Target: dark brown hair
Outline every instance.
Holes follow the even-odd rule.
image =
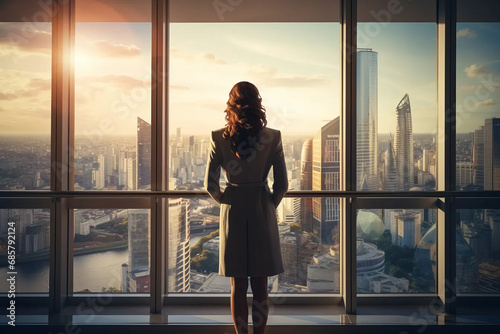
[[[249,82],[243,81],[234,85],[230,92],[225,111],[227,124],[223,133],[223,138],[231,141],[231,151],[235,153],[240,159],[247,159],[251,154],[251,150],[259,138],[259,133],[267,124],[265,109],[261,103],[262,99],[256,86]],[[255,140],[249,142],[248,137],[255,137]]]

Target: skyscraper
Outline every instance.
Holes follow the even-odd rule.
[[[389,140],[388,147],[384,154],[384,167],[382,183],[383,190],[390,191],[396,191],[398,186],[397,173],[397,167],[394,149],[392,143],[392,136]]]
[[[395,151],[398,179],[398,190],[409,190],[414,184],[414,166],[413,143],[412,123],[410,102],[408,94],[406,93],[396,108],[397,120],[397,125],[395,139]]]
[[[370,49],[357,49],[357,149],[356,153],[357,157],[356,176],[357,184],[357,189],[363,189],[363,182],[369,190],[379,190],[379,184],[377,175],[378,163],[378,127],[377,123],[378,115],[378,81],[377,77],[378,73],[378,54]]]
[[[106,161],[105,156],[101,154],[101,155],[98,156],[98,164],[99,166],[97,171],[95,171],[95,188],[98,189],[103,189],[105,186],[105,169]]]
[[[473,181],[476,186],[484,187],[484,126],[481,126],[481,129],[475,130],[474,134],[473,147],[473,166],[474,172]]]
[[[491,118],[485,120],[484,131],[484,190],[500,190],[500,118]]]
[[[131,292],[149,292],[149,285],[144,281],[149,278],[150,269],[149,262],[150,244],[149,221],[149,209],[130,209],[128,212],[128,248],[129,252],[128,271],[128,290]],[[138,284],[139,281],[143,284]]]
[[[137,170],[136,168],[137,176],[136,181],[138,190],[143,189],[150,189],[151,185],[151,125],[139,117],[137,119],[137,147],[136,145],[137,153],[137,160],[136,158],[137,166]]]
[[[312,190],[312,147],[313,143],[312,138],[305,141],[302,147],[301,158],[300,185],[300,190]],[[301,200],[301,217],[300,215],[301,228],[303,231],[312,232],[312,198],[308,197],[302,197]]]
[[[391,232],[393,244],[395,244],[401,247],[405,246],[409,248],[414,248],[420,241],[422,237],[421,228],[424,213],[423,210],[404,210],[403,212],[395,213],[394,218],[391,225]]]
[[[312,171],[312,190],[340,190],[340,160],[339,137],[340,123],[339,116],[322,127],[313,140]],[[340,220],[340,207],[338,198],[317,198],[312,199],[313,209],[313,233],[319,236],[321,244],[335,244]]]
[[[190,292],[190,236],[189,213],[189,200],[179,199],[169,199],[168,218],[168,234],[169,238],[168,243],[167,259],[168,265],[168,292]]]

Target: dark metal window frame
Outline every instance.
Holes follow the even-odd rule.
[[[356,111],[356,54],[357,0],[340,0],[341,80],[341,146],[343,150],[342,186],[345,191],[289,191],[286,197],[336,197],[341,199],[343,224],[341,224],[342,251],[341,272],[342,282],[340,295],[331,294],[277,295],[270,299],[286,297],[287,304],[343,304],[346,314],[356,314],[357,304],[429,304],[429,300],[439,300],[445,307],[446,313],[456,313],[457,302],[480,298],[482,302],[499,302],[500,296],[458,296],[454,287],[456,279],[455,211],[464,208],[497,208],[500,197],[500,191],[464,192],[455,191],[456,145],[455,141],[456,59],[456,0],[437,0],[438,122],[438,137],[445,139],[438,142],[438,191],[424,192],[361,192],[356,190]],[[147,208],[151,210],[151,294],[122,294],[114,296],[110,305],[149,304],[151,313],[161,313],[162,306],[168,304],[197,304],[228,303],[228,295],[196,295],[174,294],[166,292],[166,260],[168,215],[165,209],[169,198],[208,197],[204,191],[168,191],[168,184],[168,28],[169,0],[152,0],[152,102],[151,106],[152,132],[152,191],[73,191],[74,85],[74,74],[69,63],[74,47],[75,21],[75,0],[52,0],[58,11],[52,22],[53,41],[51,146],[52,150],[51,191],[0,191],[0,208],[49,208],[51,212],[50,237],[51,242],[49,294],[19,294],[19,300],[40,305],[49,302],[49,314],[60,314],[66,305],[77,305],[89,296],[95,296],[100,294],[72,294],[72,249],[73,209],[92,208]],[[380,295],[358,296],[356,292],[356,210],[371,208],[383,209],[406,208],[438,208],[437,229],[438,257],[437,294],[417,295]]]

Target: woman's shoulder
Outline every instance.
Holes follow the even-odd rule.
[[[217,141],[222,139],[225,128],[219,128],[221,129],[212,130],[211,133],[212,140]]]
[[[216,135],[218,136],[222,136],[222,135],[225,130],[225,128],[219,128],[221,129],[212,130],[211,132],[212,136]]]
[[[266,126],[263,130],[264,130],[266,134],[267,131],[267,136],[272,136],[274,138],[281,138],[281,131],[277,129],[271,128],[270,128]]]

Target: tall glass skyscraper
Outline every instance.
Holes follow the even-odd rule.
[[[339,116],[322,127],[313,140],[312,154],[312,190],[340,190],[340,158],[339,139],[340,123]],[[319,236],[322,244],[337,244],[339,240],[335,240],[338,235],[338,231],[340,219],[340,204],[338,198],[322,198],[316,197],[312,199],[313,209],[313,232]]]
[[[304,142],[301,153],[301,160],[300,183],[300,190],[312,190],[312,146],[313,144],[312,137]],[[301,214],[300,219],[301,225],[301,229],[308,232],[312,232],[312,197],[305,197],[300,199],[301,201]]]
[[[190,239],[189,200],[178,198],[178,199],[168,199],[168,253],[168,276],[167,280],[168,284],[168,292],[190,292]]]
[[[361,48],[357,50],[357,149],[356,153],[357,157],[356,176],[358,190],[379,190],[379,184],[377,175],[378,163],[378,127],[377,123],[378,115],[378,53],[369,49]]]
[[[150,189],[151,185],[151,125],[139,117],[137,119],[137,170],[137,178],[136,178],[138,190],[145,189]]]
[[[128,248],[129,252],[128,271],[128,275],[122,275],[128,279],[125,285],[121,285],[127,287],[127,291],[132,292],[149,292],[150,265],[149,261],[150,257],[150,248],[149,215],[150,211],[147,209],[130,209],[128,212]]]
[[[500,118],[491,118],[485,120],[484,131],[484,190],[500,190]]]
[[[398,185],[398,190],[409,190],[414,184],[414,159],[412,123],[410,102],[408,94],[406,93],[396,108],[397,120],[397,125],[395,139],[395,153],[397,165]]]

